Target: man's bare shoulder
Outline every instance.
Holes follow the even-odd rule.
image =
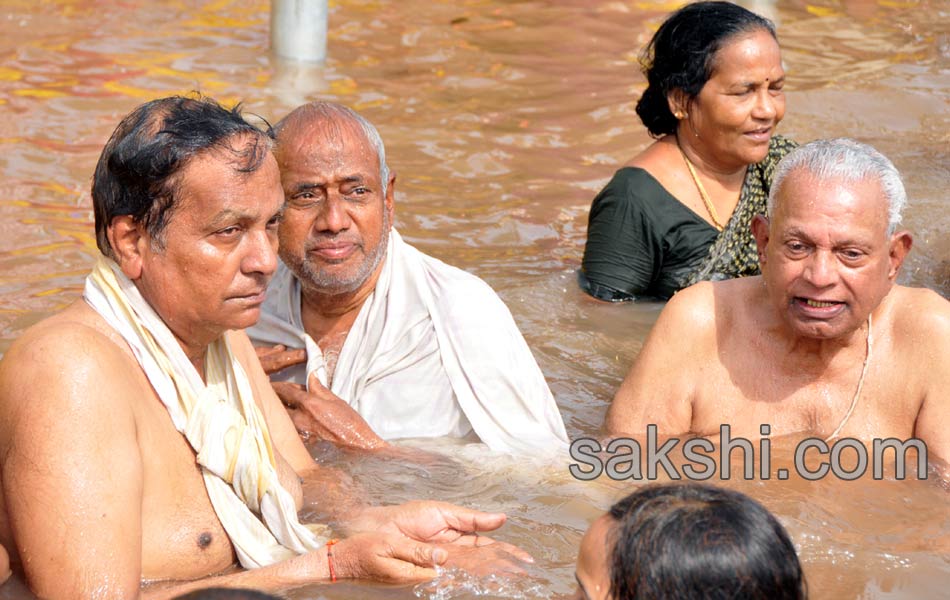
[[[668,313],[667,318],[677,329],[685,329],[699,333],[715,333],[716,329],[724,323],[732,320],[737,312],[737,307],[748,307],[759,285],[755,285],[757,278],[745,278],[714,282],[701,282],[677,292],[668,303],[663,312]]]
[[[88,306],[80,300],[63,311],[32,326],[13,344],[0,363],[0,413],[9,423],[26,407],[33,413],[52,411],[51,415],[61,414],[61,410],[80,410],[90,402],[102,402],[121,395],[105,393],[106,389],[116,391],[133,384],[130,374],[137,365],[129,351],[118,344],[118,334],[110,334],[108,328]]]
[[[123,352],[116,340],[122,339],[84,302],[79,300],[60,312],[37,323],[26,330],[14,343],[4,357],[3,364],[16,363],[17,369],[30,368],[32,363],[37,362],[43,364],[53,361],[57,363],[98,362],[98,357],[86,350],[111,349],[118,355],[125,355],[131,360],[132,356]]]
[[[911,341],[914,347],[922,348],[937,345],[950,348],[950,302],[932,290],[925,288],[916,288],[901,286],[895,286],[888,295],[887,300],[894,327],[894,334],[899,339]]]

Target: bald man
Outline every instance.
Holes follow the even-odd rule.
[[[301,431],[354,446],[376,448],[392,439],[445,436],[481,441],[494,450],[515,454],[565,450],[568,442],[560,413],[540,370],[507,307],[483,280],[424,254],[404,241],[393,227],[396,176],[387,168],[383,143],[376,129],[360,115],[341,105],[317,101],[298,108],[276,125],[276,151],[287,208],[279,228],[281,264],[269,288],[261,321],[248,332],[256,345],[278,344],[307,351],[296,356],[307,362],[276,376],[287,381],[274,385]]]

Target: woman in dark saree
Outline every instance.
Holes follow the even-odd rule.
[[[749,226],[755,214],[763,213],[775,165],[796,144],[773,133],[784,115],[784,72],[774,27],[770,21],[729,2],[700,2],[686,6],[671,15],[654,35],[641,60],[649,83],[635,110],[656,141],[624,165],[593,201],[579,283],[589,295],[605,301],[619,301],[644,298],[667,299],[678,290],[695,282],[759,274],[758,257]]]

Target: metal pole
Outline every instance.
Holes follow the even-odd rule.
[[[271,11],[271,47],[278,56],[301,61],[322,62],[326,57],[327,24],[328,12],[328,0],[272,0]]]

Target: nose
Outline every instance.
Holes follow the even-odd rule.
[[[777,100],[772,95],[769,89],[765,88],[757,92],[755,104],[753,107],[752,117],[758,120],[769,121],[774,121],[778,111],[776,104]]]
[[[246,274],[258,273],[268,277],[273,275],[277,267],[277,253],[278,241],[276,232],[269,230],[253,231],[248,234],[248,247],[242,265],[242,271]]]
[[[329,194],[325,203],[314,221],[314,227],[317,231],[335,233],[348,229],[351,224],[350,216],[347,210],[346,201],[338,195],[333,193]]]
[[[835,283],[837,276],[836,264],[835,259],[831,252],[823,251],[815,251],[807,260],[803,273],[803,278],[809,283],[816,288],[827,288]]]

